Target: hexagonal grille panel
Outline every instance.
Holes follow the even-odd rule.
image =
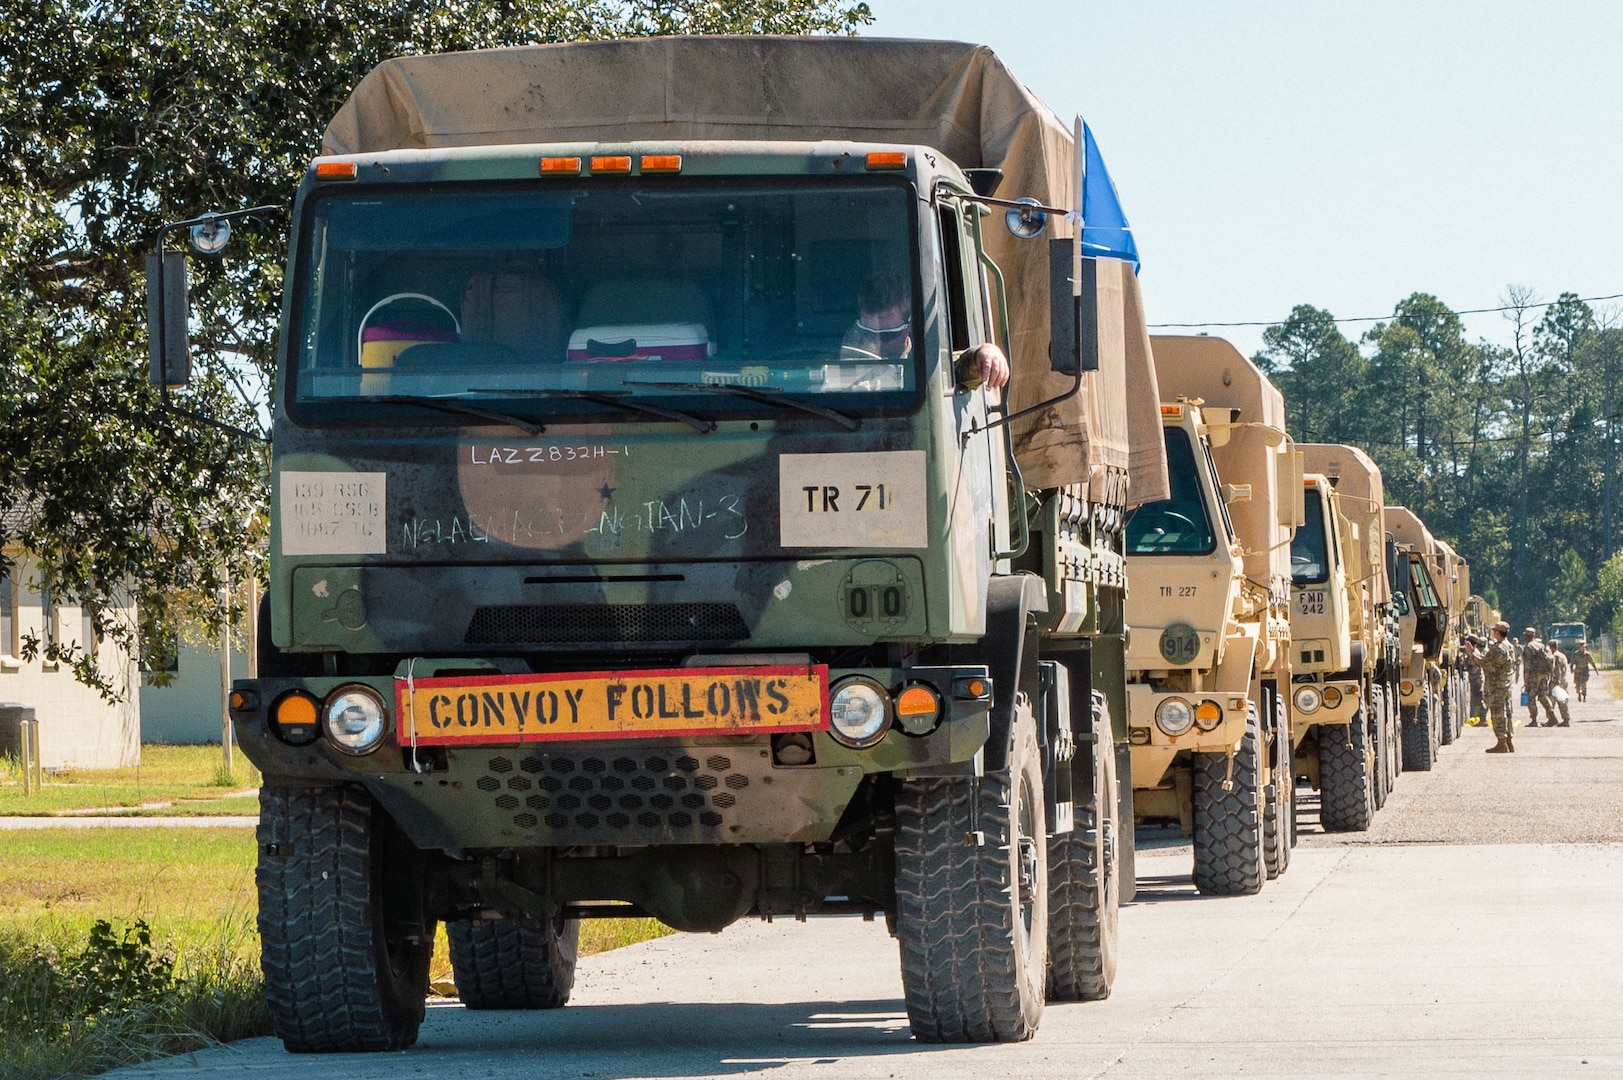
[[[747,811],[744,795],[751,779],[735,769],[740,755],[708,754],[702,758],[678,749],[658,748],[636,754],[532,751],[521,757],[493,757],[473,784],[480,791],[496,794],[492,803],[520,829],[530,830],[540,825],[562,835],[549,838],[553,843],[648,843],[709,832],[724,840],[727,821]],[[520,801],[502,790],[537,791]]]

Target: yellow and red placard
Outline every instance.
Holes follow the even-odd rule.
[[[400,743],[423,745],[495,745],[557,740],[766,733],[828,729],[828,678],[826,665],[696,668],[540,674],[396,679],[396,714]]]

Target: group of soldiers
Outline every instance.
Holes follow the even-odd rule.
[[[1465,638],[1465,654],[1472,667],[1472,710],[1477,715],[1489,715],[1497,742],[1486,753],[1514,753],[1511,690],[1516,671],[1520,669],[1529,713],[1528,727],[1539,727],[1538,712],[1542,706],[1546,719],[1543,727],[1570,726],[1568,677],[1579,701],[1586,701],[1588,680],[1597,663],[1582,638],[1570,660],[1555,641],[1544,643],[1532,627],[1525,628],[1520,650],[1509,640],[1510,624],[1502,620],[1493,625],[1491,641],[1472,634]]]

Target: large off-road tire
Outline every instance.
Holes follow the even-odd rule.
[[[1321,725],[1317,728],[1320,781],[1320,824],[1326,832],[1366,831],[1372,822],[1379,783],[1375,762],[1369,754],[1365,712],[1360,708],[1347,726]]]
[[[1050,838],[1048,848],[1049,885],[1047,999],[1064,1001],[1101,1000],[1109,996],[1116,970],[1121,871],[1119,810],[1114,753],[1107,719],[1095,748],[1094,795],[1089,805],[1077,808],[1074,831]]]
[[[579,920],[563,920],[536,929],[501,919],[474,923],[463,920],[446,924],[449,952],[458,994],[465,1008],[478,1010],[556,1009],[567,1003],[573,985],[579,933]]]
[[[1295,812],[1293,754],[1287,726],[1282,717],[1274,726],[1274,733],[1268,747],[1271,761],[1270,782],[1264,787],[1264,861],[1266,877],[1270,880],[1280,877],[1289,866],[1291,850],[1295,840]]]
[[[1455,690],[1455,680],[1452,673],[1448,673],[1441,690],[1436,696],[1439,711],[1438,737],[1440,746],[1452,745],[1456,735],[1457,701]]]
[[[410,937],[385,922],[385,890],[403,890],[388,903],[388,910],[421,910],[422,879],[399,866],[412,860],[385,856],[393,825],[365,792],[344,788],[300,789],[268,786],[260,789],[259,862],[256,875],[265,994],[276,1032],[290,1052],[380,1051],[401,1049],[415,1043],[424,1014],[433,941],[433,923],[418,921]]]
[[[1423,695],[1415,706],[1404,706],[1402,710],[1402,763],[1404,771],[1430,771],[1434,763],[1435,744],[1429,712],[1429,695]]]
[[[1374,748],[1375,766],[1375,781],[1372,793],[1375,810],[1380,810],[1384,806],[1394,786],[1395,774],[1386,699],[1383,686],[1374,686],[1369,688],[1364,699],[1364,713],[1371,721],[1366,727],[1366,737]]]
[[[1405,768],[1402,750],[1404,724],[1406,716],[1401,700],[1400,685],[1395,681],[1389,681],[1386,685],[1388,730],[1389,746],[1391,750],[1392,775],[1394,788],[1398,777],[1404,772]]]
[[[1193,880],[1200,893],[1212,895],[1247,895],[1259,892],[1264,882],[1262,790],[1259,785],[1261,742],[1258,720],[1253,711],[1238,749],[1234,752],[1232,782],[1227,791],[1223,787],[1228,774],[1227,753],[1196,753],[1192,755],[1194,832],[1193,841]]]
[[[896,869],[897,927],[906,1008],[914,1037],[928,1043],[1018,1041],[1035,1034],[1043,1012],[1048,938],[1047,841],[1041,764],[1030,706],[1022,698],[1016,704],[1008,766],[979,778],[920,779],[906,782],[897,799]]]

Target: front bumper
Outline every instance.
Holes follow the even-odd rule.
[[[271,705],[292,690],[304,691],[321,700],[343,685],[364,684],[392,703],[398,681],[391,677],[242,680],[235,684],[232,716],[240,746],[271,784],[322,786],[350,783],[364,785],[419,848],[452,852],[495,848],[591,845],[732,844],[829,841],[867,775],[937,773],[953,768],[972,769],[990,731],[990,694],[970,701],[953,698],[955,680],[986,677],[985,667],[830,670],[830,681],[860,673],[893,688],[908,682],[928,682],[942,693],[944,717],[931,733],[911,736],[894,726],[876,745],[863,749],[846,748],[825,731],[808,732],[813,756],[806,764],[784,765],[775,758],[773,734],[720,734],[426,747],[403,746],[393,725],[373,752],[351,757],[322,737],[298,747],[278,736],[269,718]]]

